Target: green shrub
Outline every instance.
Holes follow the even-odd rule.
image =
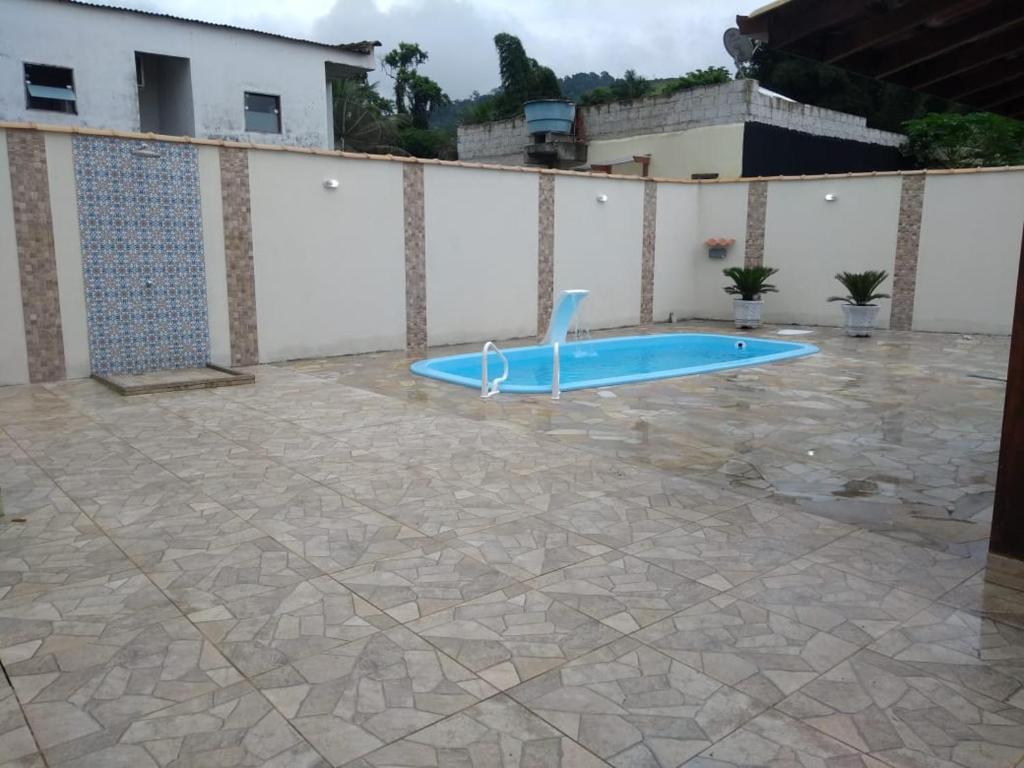
[[[758,296],[765,293],[778,292],[776,286],[767,282],[770,277],[778,272],[778,269],[764,266],[755,266],[751,267],[734,267],[723,269],[723,274],[733,280],[734,285],[724,286],[725,293],[732,295],[738,295],[745,301],[752,301],[757,300]]]
[[[903,123],[908,139],[906,150],[921,167],[939,167],[946,168],[1015,165],[1024,164],[1024,122],[989,113],[977,112],[968,114],[946,113],[934,113]]]
[[[852,305],[864,306],[873,304],[877,299],[890,298],[889,294],[876,292],[878,288],[888,277],[888,273],[884,270],[870,270],[859,273],[843,272],[835,274],[835,279],[839,281],[848,292],[848,296],[829,296],[828,301],[842,301]]]

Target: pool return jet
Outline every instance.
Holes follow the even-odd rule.
[[[552,347],[552,372],[551,397],[555,400],[560,399],[560,345],[564,344],[569,330],[582,302],[589,294],[589,290],[582,289],[561,290],[541,345]],[[501,384],[507,380],[509,373],[508,359],[493,341],[488,341],[483,347],[481,361],[481,397],[487,399],[499,393]],[[503,374],[490,382],[488,374],[488,351],[494,351],[503,364]]]

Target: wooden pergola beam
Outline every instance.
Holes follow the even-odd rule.
[[[980,66],[1001,60],[1016,52],[1024,50],[1024,16],[1016,22],[1009,25],[1006,29],[984,39],[983,43],[967,46],[906,69],[891,79],[892,81],[910,88],[926,89],[933,85],[945,84],[946,80],[964,74],[973,78],[972,70]]]
[[[1019,116],[1024,110],[1024,92],[1019,91],[1010,97],[988,106],[988,108],[1001,114],[1009,116]]]
[[[1019,72],[1018,77],[975,94],[969,99],[970,103],[985,109],[991,109],[1000,105],[1017,100],[1024,96],[1024,72]]]
[[[1024,70],[1024,0],[784,0],[753,16],[737,16],[740,32],[764,41],[775,51],[832,64],[867,77],[980,108],[995,103],[1000,96],[1016,109],[1016,91],[999,90],[996,86],[1018,83],[1018,73]],[[1001,107],[998,111],[1011,117],[1019,113]]]
[[[775,11],[752,17],[744,16],[737,16],[737,25],[741,33],[768,42],[772,47],[779,48],[793,43],[822,30],[853,18],[862,11],[862,3],[856,0],[792,0]]]
[[[993,0],[992,3],[954,23],[933,29],[918,30],[911,39],[887,47],[880,51],[871,50],[862,52],[858,58],[859,65],[851,64],[850,68],[874,78],[886,78],[922,63],[1004,31],[1009,26],[1024,22],[1024,4],[1016,0]]]
[[[936,82],[927,88],[928,93],[955,101],[980,93],[1000,84],[1014,80],[1024,74],[1018,63],[1006,58],[1000,58]]]
[[[912,0],[890,12],[878,12],[845,28],[831,36],[819,52],[820,60],[827,63],[836,63],[852,55],[877,46],[925,23],[945,10],[962,4],[963,0]]]
[[[1024,236],[1022,236],[1021,261],[1018,273],[1015,309],[1013,321],[998,467],[989,548],[991,553],[1024,561]]]

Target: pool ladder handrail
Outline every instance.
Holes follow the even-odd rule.
[[[481,398],[487,399],[499,393],[501,384],[505,382],[509,375],[509,366],[508,359],[494,341],[487,341],[483,348],[481,358]],[[560,344],[556,341],[552,346],[553,359],[552,364],[552,374],[551,397],[554,401],[560,399]],[[489,380],[488,365],[488,350],[493,350],[499,357],[503,364],[503,374],[492,381]]]
[[[487,341],[483,347],[481,362],[481,398],[487,399],[499,393],[501,384],[507,380],[509,373],[509,366],[508,359],[494,341]],[[490,382],[488,372],[488,351],[492,349],[496,353],[502,362],[504,367],[503,374]]]
[[[552,374],[551,400],[560,400],[560,346],[557,341],[552,344],[553,349]]]

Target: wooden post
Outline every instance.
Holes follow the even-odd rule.
[[[634,162],[639,163],[642,171],[641,176],[644,177],[648,177],[649,173],[649,168],[651,160],[651,155],[637,155],[633,156]]]
[[[1024,580],[1024,236],[1022,236],[1021,261],[1018,272],[1016,297],[1011,339],[1001,440],[989,550],[989,579],[1002,582]],[[1002,572],[1006,578],[992,578],[995,572]]]

